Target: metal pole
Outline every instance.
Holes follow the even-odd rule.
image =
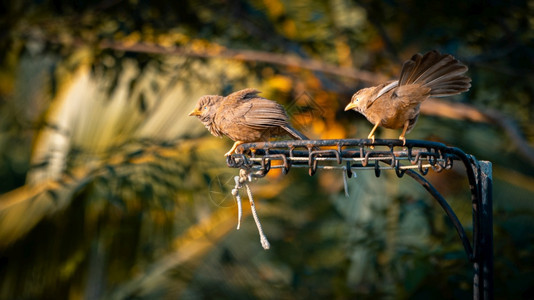
[[[493,299],[493,225],[492,192],[492,164],[488,161],[480,161],[481,171],[481,185],[482,183],[481,196],[482,203],[481,212],[481,263],[483,278],[484,299],[490,300]]]
[[[474,214],[478,214],[479,231],[475,238],[475,242],[478,246],[475,254],[473,287],[474,289],[473,299],[480,299],[489,300],[493,299],[493,232],[492,189],[492,164],[488,161],[478,161],[479,166],[474,168],[477,173],[477,183],[480,187],[479,203],[475,208]]]

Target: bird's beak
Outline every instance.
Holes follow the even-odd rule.
[[[357,106],[356,104],[351,102],[352,103],[350,103],[345,107],[344,111],[349,111],[347,110],[353,109]]]
[[[199,116],[201,115],[201,111],[197,109],[195,109],[189,113],[189,116]]]

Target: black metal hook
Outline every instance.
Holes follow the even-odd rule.
[[[351,169],[352,167],[350,161],[347,161],[346,164],[346,173],[348,178],[351,178],[353,174],[352,170]]]
[[[401,169],[400,168],[400,162],[398,159],[395,163],[394,169],[396,174],[399,178],[403,177],[406,171],[407,170]]]
[[[379,160],[376,160],[374,166],[375,175],[376,177],[380,177],[381,171],[379,165]]]

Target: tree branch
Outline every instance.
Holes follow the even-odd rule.
[[[494,123],[504,130],[506,134],[516,146],[520,154],[530,162],[530,164],[534,165],[534,150],[523,137],[521,132],[513,120],[501,112],[491,109],[481,110],[473,106],[461,103],[454,103],[436,99],[428,99],[421,104],[421,113],[425,114],[453,119],[466,120],[476,122]]]
[[[245,61],[261,62],[305,69],[339,76],[364,81],[370,83],[379,83],[388,79],[387,77],[366,71],[356,70],[352,68],[340,67],[336,65],[325,63],[318,60],[304,59],[294,55],[273,53],[261,51],[228,49],[222,47],[210,49],[194,50],[188,47],[181,46],[177,47],[163,47],[154,45],[139,43],[129,45],[118,42],[106,40],[100,43],[100,48],[105,49],[110,49],[122,51],[157,54],[168,55],[178,55],[194,57],[213,58],[221,58]]]

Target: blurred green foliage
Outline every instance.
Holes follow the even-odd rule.
[[[534,1],[309,1],[212,0],[204,1],[25,1],[0,2],[0,204],[0,299],[80,299],[169,298],[294,299],[327,298],[463,299],[472,297],[472,267],[450,222],[424,189],[412,180],[386,172],[379,178],[363,171],[349,182],[350,198],[343,196],[341,174],[327,171],[309,177],[303,170],[293,170],[286,176],[274,173],[252,184],[262,224],[272,246],[269,251],[262,250],[251,217],[246,217],[236,232],[236,205],[230,193],[237,170],[227,169],[223,155],[231,141],[210,136],[197,120],[186,116],[201,94],[226,94],[245,87],[257,87],[265,97],[284,103],[298,127],[314,138],[364,138],[371,126],[359,114],[342,112],[352,93],[380,78],[397,76],[402,61],[417,52],[435,49],[454,55],[469,66],[473,86],[469,92],[453,99],[484,110],[498,111],[517,127],[525,144],[534,144]],[[477,122],[423,115],[409,138],[442,141],[494,164],[495,299],[530,298],[534,279],[534,207],[533,200],[534,166],[513,137],[496,122]],[[458,165],[453,170],[427,176],[453,207],[470,234],[471,205],[464,171]],[[356,80],[359,75],[341,76],[349,70],[369,71],[377,75]],[[397,132],[381,129],[379,136],[396,139]],[[321,62],[319,69],[311,67],[311,62]],[[341,72],[334,76],[327,66]]]

